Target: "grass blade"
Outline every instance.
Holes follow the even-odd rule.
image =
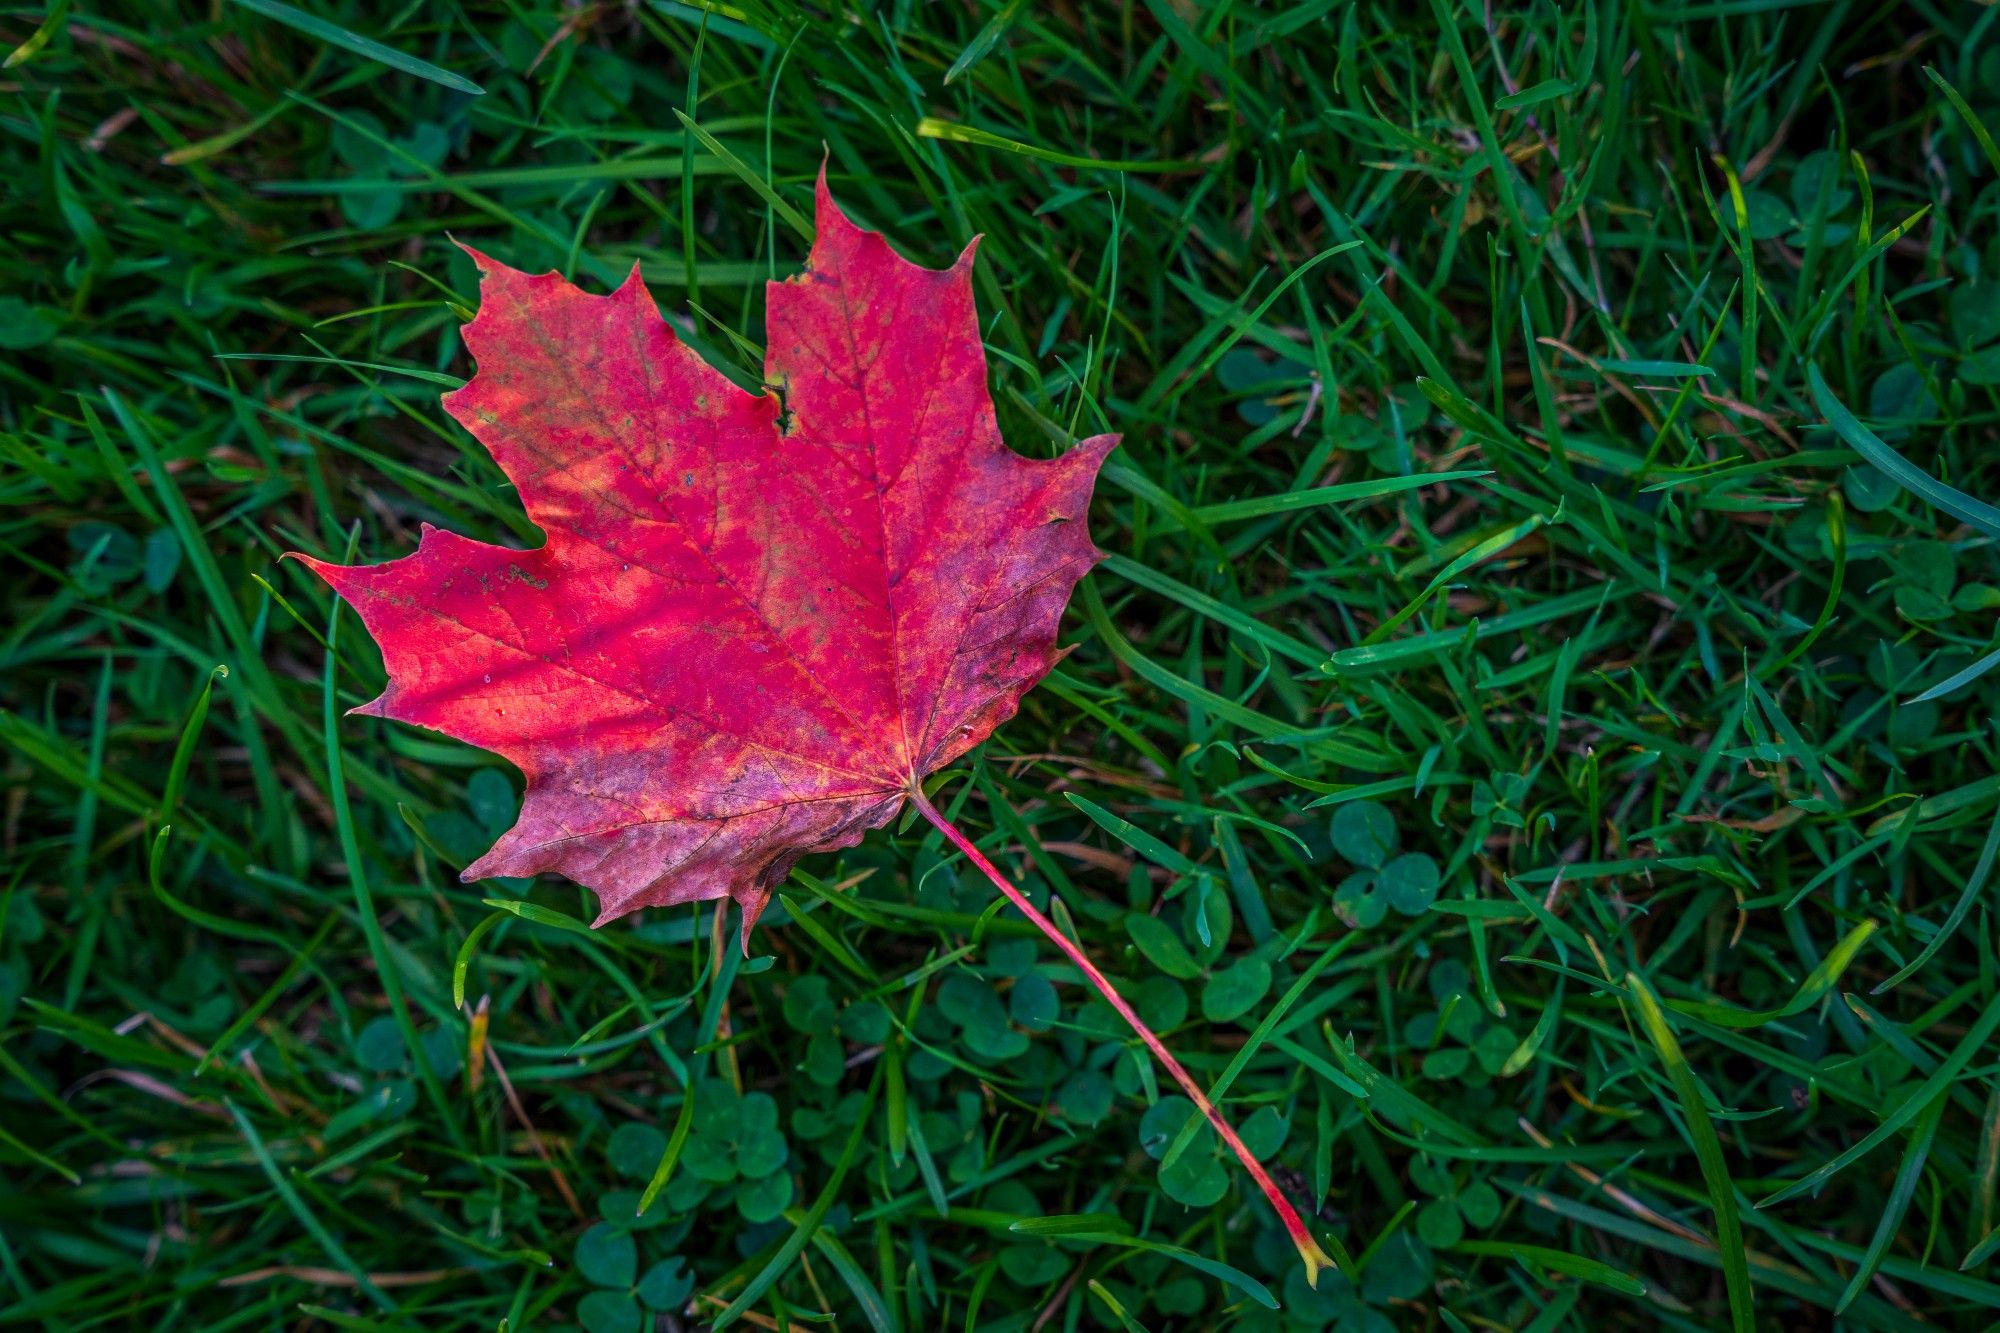
[[[480,86],[454,73],[363,36],[277,0],[232,0],[235,4],[314,38],[389,67],[467,94],[482,95],[484,91]]]
[[[1628,972],[1625,979],[1645,1033],[1665,1067],[1680,1104],[1680,1117],[1695,1151],[1708,1192],[1716,1224],[1716,1247],[1724,1272],[1733,1329],[1738,1333],[1755,1333],[1754,1301],[1735,1189],[1697,1082],[1656,995],[1645,978],[1637,972]]]
[[[1862,1262],[1855,1270],[1835,1309],[1836,1314],[1843,1313],[1863,1291],[1878,1269],[1896,1235],[1914,1195],[1932,1146],[1943,1111],[1949,1099],[1945,1092],[1934,1095],[1918,1116],[1901,1164]]]
[[[1841,439],[1896,484],[1938,510],[1973,527],[1990,538],[2000,538],[2000,511],[1928,475],[1885,444],[1834,397],[1817,364],[1809,364],[1806,373],[1814,404]]]

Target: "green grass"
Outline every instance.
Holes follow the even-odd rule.
[[[1999,513],[1999,10],[1979,5],[1180,3],[781,5],[255,2],[76,5],[0,15],[0,231],[0,598],[0,1325],[61,1328],[645,1328],[1038,1329],[1616,1329],[1992,1327],[2000,1154],[1994,899]],[[1074,972],[920,821],[803,865],[742,959],[706,911],[659,912],[589,933],[590,896],[564,881],[457,883],[512,815],[519,778],[488,755],[344,711],[380,688],[377,653],[283,550],[383,559],[411,550],[420,519],[495,541],[536,539],[496,469],[435,401],[468,367],[457,334],[477,287],[455,239],[601,291],[638,260],[655,295],[717,364],[754,383],[765,280],[798,267],[821,158],[849,211],[934,265],[983,232],[978,284],[1003,429],[1025,453],[1119,430],[1091,522],[1107,553],[1065,625],[1076,652],[937,793],[939,805],[1077,937],[1223,1104],[1345,1268],[1311,1293],[1272,1213]]]

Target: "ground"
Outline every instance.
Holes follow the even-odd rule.
[[[1991,1327],[2000,1151],[2000,982],[1989,888],[2000,828],[1993,736],[2000,335],[1995,234],[2000,10],[1971,3],[1416,5],[948,0],[851,6],[243,1],[162,6],[89,1],[0,16],[0,348],[0,786],[0,1324],[59,1328],[878,1329],[1709,1329]],[[479,294],[463,243],[607,292],[637,263],[663,314],[741,384],[758,381],[766,281],[798,270],[820,164],[847,209],[914,260],[941,267],[982,234],[977,292],[1003,433],[1027,455],[1119,431],[1090,519],[1106,553],[1063,622],[1070,654],[995,737],[940,776],[937,802],[1078,939],[1221,1102],[1340,1265],[1313,1292],[1271,1210],[1206,1131],[1174,1152],[1189,1109],[1075,971],[922,821],[799,864],[742,955],[727,918],[690,906],[587,930],[593,899],[563,879],[458,881],[516,814],[520,776],[489,754],[349,709],[382,688],[376,650],[286,550],[373,561],[409,552],[421,522],[513,546],[537,540],[498,469],[436,401],[472,371],[458,335]]]

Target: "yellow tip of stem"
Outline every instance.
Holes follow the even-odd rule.
[[[1295,1245],[1305,1268],[1309,1286],[1316,1289],[1319,1275],[1322,1268],[1337,1269],[1337,1265],[1310,1236],[1295,1238]]]

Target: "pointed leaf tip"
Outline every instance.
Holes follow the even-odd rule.
[[[454,236],[449,236],[450,241],[471,259],[479,273],[484,274],[509,267],[471,244]]]

